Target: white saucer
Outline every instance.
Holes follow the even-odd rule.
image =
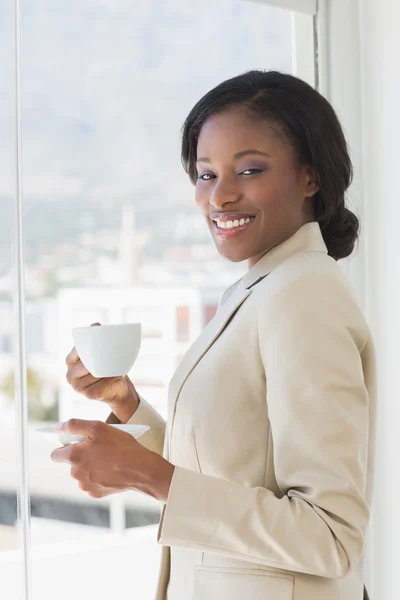
[[[65,446],[71,444],[80,442],[85,440],[85,437],[56,430],[54,426],[48,426],[37,429],[36,431],[44,436],[49,441],[56,445],[61,445]],[[128,433],[137,439],[143,434],[151,428],[147,425],[133,424],[111,424],[111,426],[126,432]]]

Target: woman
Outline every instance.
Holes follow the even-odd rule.
[[[204,216],[219,253],[229,261],[248,261],[248,273],[225,292],[216,315],[186,354],[171,381],[168,402],[168,426],[137,392],[129,378],[94,379],[84,367],[74,349],[67,359],[69,383],[86,396],[107,401],[113,412],[108,422],[146,423],[152,427],[139,442],[103,423],[72,420],[62,426],[66,430],[88,435],[89,441],[53,452],[53,459],[72,463],[72,475],[90,495],[97,497],[133,488],[159,499],[164,504],[157,538],[164,548],[157,596],[158,600],[243,600],[361,600],[363,593],[362,555],[370,511],[374,445],[375,365],[371,334],[337,261],[351,254],[358,236],[359,220],[346,208],[344,197],[353,173],[344,135],[332,107],[319,93],[297,78],[276,72],[252,71],[219,84],[195,105],[183,126],[182,161],[195,187],[196,202]]]

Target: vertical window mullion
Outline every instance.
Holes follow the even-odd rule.
[[[315,18],[316,53],[317,71],[317,88],[319,92],[329,99],[331,96],[329,72],[329,61],[328,38],[328,20],[326,2],[325,0],[319,0],[318,5],[318,12]]]
[[[22,168],[22,120],[21,97],[21,4],[20,0],[14,0],[14,97],[15,125],[14,138],[15,156],[15,198],[12,242],[13,250],[13,283],[14,335],[14,370],[16,417],[15,429],[16,429],[18,469],[18,487],[17,491],[18,505],[18,526],[21,538],[23,557],[23,580],[24,600],[31,600],[30,528],[30,505],[28,471],[28,405],[26,376],[25,323],[24,251]]]
[[[315,87],[317,83],[315,46],[316,42],[315,38],[314,17],[310,15],[292,12],[292,42],[293,66],[292,68],[293,74]]]

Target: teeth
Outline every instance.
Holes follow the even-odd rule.
[[[218,228],[223,229],[230,229],[248,224],[253,219],[251,218],[243,218],[239,220],[238,219],[226,221],[216,221],[217,223]]]

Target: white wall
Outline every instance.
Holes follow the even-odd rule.
[[[371,546],[373,570],[371,580],[372,599],[394,600],[399,597],[398,574],[400,563],[400,420],[400,355],[398,344],[400,329],[400,261],[399,231],[400,213],[399,183],[400,151],[400,4],[395,0],[359,0],[360,18],[362,70],[362,117],[366,246],[366,283],[367,313],[375,335],[379,370],[379,413],[378,450],[373,524]]]
[[[398,178],[400,167],[400,3],[395,0],[320,0],[320,29],[326,31],[325,41],[327,52],[323,66],[326,85],[324,91],[339,113],[351,150],[355,171],[355,180],[351,190],[351,198],[362,220],[363,231],[362,242],[358,255],[349,265],[349,273],[364,307],[375,338],[378,363],[378,432],[374,504],[369,540],[366,578],[372,600],[394,600],[399,597],[398,574],[400,563],[400,408],[400,354],[396,344],[400,329],[400,253],[398,224],[400,220],[400,204]]]
[[[362,226],[360,239],[356,251],[347,262],[348,273],[355,287],[359,301],[364,307],[365,295],[364,249],[363,173],[362,162],[361,116],[360,111],[361,98],[360,77],[360,37],[358,4],[357,0],[327,0],[325,4],[327,22],[332,28],[327,30],[327,42],[326,95],[335,108],[342,124],[349,147],[354,169],[354,175],[353,182],[348,195],[348,200],[350,207],[360,218]]]

